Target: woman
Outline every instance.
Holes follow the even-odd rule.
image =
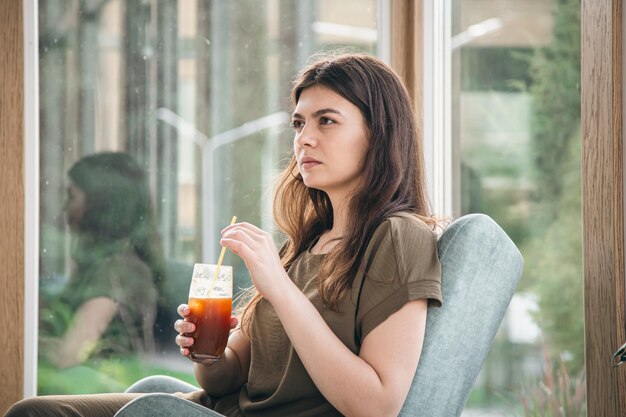
[[[87,156],[76,162],[68,172],[69,182],[65,211],[68,225],[72,233],[72,258],[74,265],[68,286],[52,307],[61,305],[71,311],[71,323],[63,334],[56,337],[42,338],[42,355],[57,368],[76,366],[90,358],[149,351],[153,349],[153,330],[157,294],[155,281],[162,279],[163,260],[153,224],[149,191],[144,172],[131,156],[124,153],[104,152]]]
[[[321,59],[306,67],[295,83],[292,93],[293,105],[294,155],[279,181],[275,201],[275,220],[288,239],[278,252],[269,234],[246,222],[224,228],[221,243],[244,260],[254,284],[254,294],[244,308],[239,322],[233,318],[233,329],[225,354],[218,362],[194,363],[196,378],[203,391],[178,396],[193,400],[213,410],[189,407],[189,402],[168,395],[170,409],[192,415],[264,416],[398,415],[416,370],[423,341],[428,304],[441,305],[440,268],[436,249],[435,222],[430,215],[426,198],[421,146],[408,94],[399,79],[389,67],[376,58],[355,54]],[[122,394],[97,400],[97,406],[107,406],[108,416],[127,403],[117,415],[147,415],[155,411],[148,395],[128,402],[140,394]],[[194,324],[182,319],[174,323],[182,355],[188,356]],[[187,305],[178,308],[183,319],[189,314]]]

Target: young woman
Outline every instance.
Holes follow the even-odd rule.
[[[288,238],[279,252],[269,234],[246,222],[224,228],[221,243],[243,259],[252,277],[255,293],[243,310],[239,324],[235,318],[225,355],[218,361],[194,364],[196,377],[203,391],[182,395],[212,409],[186,407],[187,402],[173,396],[170,409],[189,415],[260,416],[395,416],[400,412],[416,369],[422,347],[428,304],[441,305],[440,272],[434,226],[426,198],[421,144],[408,94],[396,74],[384,63],[373,57],[352,54],[320,59],[306,67],[295,83],[292,93],[293,103],[294,155],[279,181],[275,201],[276,223]],[[185,304],[178,307],[182,318],[175,323],[181,353],[188,357],[195,325],[183,319],[190,313]],[[91,408],[108,406],[108,416],[139,393],[91,398],[83,415],[107,415],[90,412]],[[130,401],[117,415],[150,414],[150,395]],[[76,406],[77,401],[65,398],[58,401]],[[40,400],[38,408],[46,411],[45,400]]]

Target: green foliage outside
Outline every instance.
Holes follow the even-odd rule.
[[[562,184],[564,192],[554,203],[553,209],[559,212],[558,217],[545,227],[540,234],[523,248],[525,256],[533,261],[527,262],[526,277],[529,282],[529,289],[537,294],[539,307],[534,317],[547,338],[546,342],[556,354],[569,353],[573,356],[569,365],[573,373],[581,371],[584,367],[583,287],[582,282],[582,229],[580,187],[580,140],[571,144],[564,167]],[[574,135],[577,140],[580,134],[578,130]]]
[[[463,160],[461,176],[462,212],[484,212],[493,217],[507,232],[520,249],[525,259],[525,270],[518,291],[535,294],[538,307],[532,316],[542,331],[543,342],[549,348],[550,358],[542,361],[538,346],[511,343],[504,338],[496,340],[484,367],[482,375],[470,398],[469,405],[475,408],[491,407],[508,409],[503,415],[554,416],[555,395],[540,399],[539,392],[545,389],[546,381],[534,381],[537,372],[524,369],[524,364],[534,363],[544,369],[543,377],[576,379],[575,387],[554,385],[563,397],[584,387],[584,358],[581,181],[580,80],[580,0],[554,0],[552,38],[544,47],[532,49],[496,47],[468,47],[461,50],[460,81],[460,130]],[[576,398],[574,415],[585,415],[580,398]],[[553,371],[553,363],[561,364]]]
[[[576,156],[569,151],[580,140],[580,136],[576,135],[580,121],[580,0],[557,0],[555,5],[553,39],[552,43],[547,47],[536,50],[530,62],[530,73],[532,80],[530,91],[535,100],[534,108],[535,112],[532,125],[533,131],[533,156],[536,169],[538,189],[537,200],[545,211],[539,223],[545,225],[550,223],[559,216],[559,198],[566,192],[564,178],[572,167],[566,159]],[[578,165],[573,169],[581,169]]]
[[[551,360],[549,350],[544,345],[544,372],[542,380],[534,386],[526,387],[520,397],[524,417],[582,417],[586,416],[585,399],[585,380],[583,375],[576,377],[571,376],[564,362]]]
[[[38,395],[59,394],[77,394],[122,392],[136,381],[144,377],[155,375],[167,375],[195,385],[198,384],[192,374],[187,372],[173,372],[160,366],[147,363],[137,356],[102,360],[93,360],[81,365],[60,370],[45,361],[40,361],[38,368]]]
[[[534,100],[533,133],[532,148],[537,187],[533,202],[534,207],[531,223],[533,236],[521,247],[526,260],[525,285],[538,296],[539,308],[535,317],[547,338],[546,342],[557,356],[567,352],[573,357],[567,366],[574,375],[584,368],[583,347],[582,241],[580,131],[580,0],[558,0],[554,16],[554,40],[548,47],[537,50],[530,61],[532,83],[529,90]]]

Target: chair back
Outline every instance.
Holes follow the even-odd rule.
[[[424,344],[418,367],[407,398],[399,415],[403,417],[413,416],[446,417],[460,416],[520,279],[523,269],[523,259],[518,249],[503,230],[488,216],[481,214],[471,214],[462,217],[451,224],[441,235],[438,242],[438,251],[442,269],[442,282],[443,304],[442,308],[429,308],[428,312]]]

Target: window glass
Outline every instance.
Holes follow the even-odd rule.
[[[520,249],[525,259],[525,270],[519,287],[484,367],[471,394],[466,415],[551,415],[558,412],[567,415],[585,415],[583,314],[580,126],[580,0],[452,0],[451,85],[451,128],[453,144],[459,151],[458,214],[481,212],[489,214],[504,228]]]
[[[234,215],[272,231],[271,204],[273,179],[291,150],[291,133],[288,123],[290,81],[314,51],[343,48],[376,54],[376,1],[223,1],[183,0],[123,1],[119,0],[77,1],[39,0],[41,141],[40,146],[40,298],[38,394],[118,392],[142,376],[161,372],[191,381],[191,363],[178,354],[174,341],[175,306],[186,301],[193,262],[216,263],[219,251],[219,232]],[[235,291],[250,285],[244,265],[236,258],[227,254],[225,262],[234,266]]]

